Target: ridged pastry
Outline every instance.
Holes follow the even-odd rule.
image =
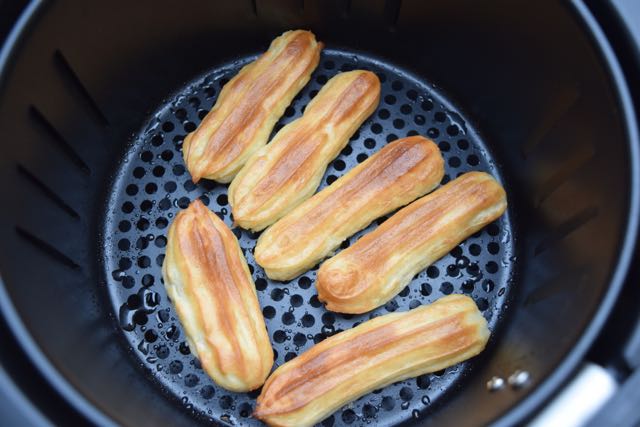
[[[469,172],[450,182],[439,189],[403,208],[372,232],[364,236],[351,246],[322,264],[318,272],[316,283],[319,299],[325,303],[328,310],[345,313],[363,313],[384,304],[407,285],[417,273],[446,254],[463,240],[502,215],[507,205],[505,191],[490,175],[480,172]]]
[[[185,162],[194,182],[198,182],[202,178],[229,183],[251,155],[266,143],[274,126],[294,97],[308,81],[311,74],[318,64],[322,44],[317,42],[312,32],[298,30],[286,32],[272,41],[269,49],[256,60],[242,68],[239,73],[224,86],[213,109],[207,114],[198,128],[186,136],[183,147]]]
[[[461,295],[449,295],[429,305],[419,307],[408,312],[388,314],[365,322],[356,327],[326,339],[299,356],[281,366],[269,377],[258,399],[254,416],[273,426],[310,426],[318,422],[346,404],[371,391],[401,380],[440,370],[475,356],[483,350],[489,337],[487,323],[471,298]]]
[[[378,152],[299,206],[264,232],[259,238],[254,254],[257,263],[263,267],[270,278],[280,280],[288,280],[311,268],[337,248],[348,237],[367,226],[370,222],[414,200],[435,188],[441,180],[444,172],[444,163],[438,147],[431,141],[421,136],[414,136],[392,142]]]
[[[192,352],[198,357],[204,370],[221,386],[229,390],[239,392],[254,390],[263,384],[273,364],[273,353],[251,275],[235,236],[224,223],[198,200],[194,200],[187,209],[179,212],[169,229],[163,271],[165,287],[183,326]]]
[[[263,147],[252,156],[233,181],[229,189],[229,199],[235,222],[244,228],[259,231],[274,223],[288,212],[313,195],[319,184],[329,162],[339,154],[354,133],[379,104],[380,82],[375,74],[368,71],[357,70],[339,74],[331,79],[307,106],[302,117],[285,126],[267,146]]]

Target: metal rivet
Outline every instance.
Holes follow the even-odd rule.
[[[516,389],[524,387],[530,380],[530,372],[523,370],[516,370],[508,379],[508,383],[512,388]]]
[[[488,382],[487,380],[486,386],[487,390],[491,392],[497,391],[503,389],[505,385],[505,383],[504,379],[500,377],[494,376]]]

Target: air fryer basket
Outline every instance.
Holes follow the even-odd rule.
[[[486,352],[468,363],[374,392],[340,411],[324,424],[414,424],[463,425],[522,420],[569,374],[594,337],[619,290],[635,235],[637,152],[630,143],[624,93],[611,59],[602,55],[602,41],[584,6],[529,2],[415,1],[276,1],[216,2],[195,0],[181,3],[123,2],[91,6],[70,1],[31,6],[32,17],[6,61],[0,93],[0,128],[4,137],[0,189],[6,203],[0,213],[0,270],[3,278],[2,309],[15,334],[43,375],[81,412],[94,422],[133,425],[212,423],[257,424],[249,415],[257,393],[233,394],[216,387],[193,358],[162,287],[160,270],[167,224],[179,209],[198,196],[231,225],[225,186],[209,182],[192,184],[180,158],[181,141],[211,107],[223,83],[285,29],[310,28],[328,46],[311,81],[288,109],[279,126],[296,118],[323,83],[340,70],[364,68],[377,72],[383,82],[381,105],[326,172],[323,187],[392,139],[419,132],[437,141],[447,162],[447,180],[467,170],[487,170],[503,182],[511,205],[506,216],[472,237],[418,277],[396,298],[373,314],[409,309],[453,291],[473,295],[494,331]],[[279,365],[335,332],[371,317],[331,315],[318,303],[313,285],[315,270],[289,283],[270,282],[250,254],[257,235],[236,229],[252,270]],[[529,371],[532,380],[524,388],[488,393],[484,383],[494,375],[506,377],[520,368]]]
[[[120,165],[106,209],[105,240],[103,247],[108,290],[121,327],[136,360],[150,371],[160,387],[175,401],[181,402],[200,416],[242,425],[260,425],[259,421],[250,418],[258,393],[234,394],[216,386],[192,356],[161,283],[167,226],[178,211],[198,197],[232,227],[233,222],[227,198],[227,186],[209,182],[193,183],[185,169],[180,151],[185,132],[193,130],[215,101],[216,95],[229,78],[253,56],[215,69],[180,91],[147,123]],[[315,285],[315,269],[288,283],[270,281],[252,256],[258,235],[239,228],[234,230],[252,271],[274,349],[276,366],[284,363],[327,337],[379,315],[413,308],[453,292],[471,294],[495,331],[510,293],[515,260],[512,227],[507,215],[453,250],[450,255],[421,273],[399,296],[377,310],[359,316],[335,314],[327,311],[318,300]],[[327,80],[339,72],[363,67],[377,73],[382,83],[381,104],[328,169],[321,187],[325,186],[391,141],[408,135],[423,134],[437,140],[447,163],[445,182],[468,170],[486,170],[499,177],[499,171],[479,136],[433,87],[361,53],[326,49],[312,80],[288,108],[279,126],[300,116],[305,106]],[[473,365],[465,363],[435,374],[401,382],[372,393],[325,421],[325,425],[351,424],[368,420],[387,425],[413,418],[420,419],[466,378]],[[382,218],[343,244],[343,249],[382,222]]]

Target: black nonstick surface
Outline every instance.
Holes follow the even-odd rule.
[[[122,345],[128,345],[131,356],[157,386],[159,392],[182,403],[199,421],[240,425],[259,425],[251,416],[259,391],[237,394],[221,389],[207,376],[185,342],[185,335],[163,287],[161,269],[165,251],[167,227],[180,209],[186,208],[190,201],[199,198],[231,227],[233,222],[227,198],[227,186],[208,181],[194,184],[184,166],[181,149],[184,136],[195,128],[213,105],[222,87],[244,64],[256,58],[252,55],[217,67],[186,85],[159,107],[132,142],[129,151],[118,166],[104,220],[105,243],[102,258],[115,319],[122,331]],[[327,337],[374,317],[396,311],[405,311],[452,293],[464,293],[472,296],[487,319],[491,330],[496,330],[506,310],[516,265],[515,248],[511,217],[510,212],[458,246],[449,254],[421,273],[396,297],[384,306],[364,315],[344,315],[328,312],[318,300],[314,284],[317,268],[287,283],[269,280],[252,256],[258,234],[234,228],[252,272],[276,358],[274,368],[291,359]],[[377,73],[382,83],[381,104],[327,169],[320,188],[324,187],[392,140],[421,133],[437,142],[446,161],[445,182],[465,172],[475,170],[486,171],[502,181],[498,166],[479,135],[462,113],[433,85],[402,70],[360,53],[326,49],[311,80],[286,111],[276,129],[300,116],[306,105],[328,79],[341,71],[367,69]],[[425,417],[447,393],[457,393],[476,362],[472,360],[436,373],[401,382],[376,391],[348,405],[324,421],[321,425],[393,425]],[[344,248],[381,223],[381,219],[343,243]]]

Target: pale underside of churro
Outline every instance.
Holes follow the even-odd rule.
[[[330,161],[336,157],[345,146],[353,134],[378,105],[380,94],[380,83],[378,77],[370,71],[357,70],[339,74],[331,79],[306,107],[303,116],[282,128],[269,144],[258,150],[247,162],[233,181],[229,189],[229,201],[237,224],[244,228],[259,231],[272,224],[312,195],[317,188]]]

